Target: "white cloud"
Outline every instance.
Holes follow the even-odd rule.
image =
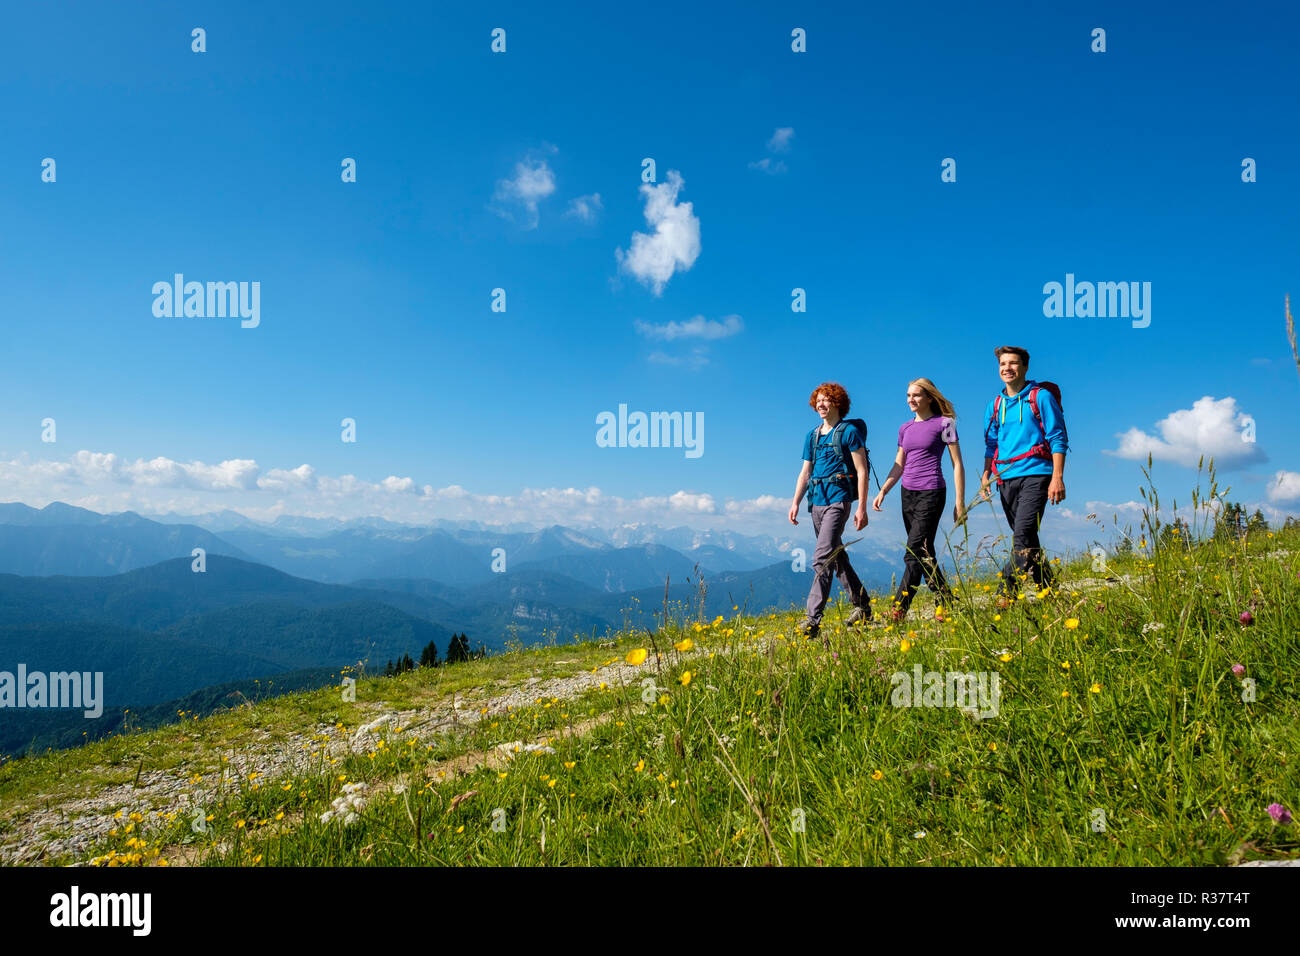
[[[659,296],[675,272],[690,270],[701,252],[700,221],[694,214],[691,202],[678,203],[677,198],[685,183],[679,171],[669,170],[667,182],[641,185],[640,191],[645,200],[645,220],[654,230],[652,234],[633,232],[629,251],[615,249],[620,268],[651,288],[654,295]]]
[[[679,491],[668,497],[669,507],[676,511],[682,511],[704,513],[712,513],[716,511],[715,501],[712,495],[691,493],[684,491]]]
[[[571,199],[565,215],[588,223],[594,221],[596,214],[604,207],[599,192]]]
[[[1141,503],[1133,500],[1121,503],[1112,503],[1096,500],[1090,500],[1085,503],[1085,513],[1090,513],[1102,516],[1108,514],[1126,516],[1132,518],[1140,517],[1145,506]]]
[[[654,351],[648,355],[648,361],[657,364],[688,368],[694,370],[701,368],[709,363],[709,359],[704,348],[697,346],[691,350],[690,354],[682,356],[671,355],[661,351]]]
[[[381,482],[381,486],[388,492],[396,494],[401,494],[416,493],[415,481],[411,477],[400,478],[396,476],[389,476]]]
[[[776,129],[766,145],[769,152],[786,154],[790,152],[794,131],[793,127],[781,127]],[[787,168],[783,160],[775,160],[770,157],[765,157],[759,160],[749,162],[748,167],[773,176],[785,172]]]
[[[782,127],[776,129],[768,142],[767,147],[769,151],[782,153],[790,151],[790,143],[794,135],[794,129],[791,127]]]
[[[1218,469],[1266,461],[1266,456],[1256,442],[1243,440],[1249,417],[1237,409],[1236,399],[1229,397],[1219,400],[1206,396],[1194,402],[1192,409],[1177,410],[1155,424],[1160,436],[1151,435],[1135,427],[1117,436],[1120,440],[1118,449],[1106,453],[1130,460],[1143,460],[1149,454],[1156,460],[1173,462],[1194,468],[1203,455],[1207,462],[1212,456]]]
[[[1276,474],[1274,480],[1269,484],[1267,494],[1269,502],[1283,502],[1300,500],[1300,473],[1290,471],[1280,470]]]
[[[763,513],[774,513],[785,514],[788,510],[790,498],[782,498],[772,495],[761,495],[756,498],[748,500],[728,501],[725,507],[726,512],[733,515]]]
[[[707,320],[702,314],[685,321],[672,321],[658,325],[637,320],[634,324],[637,331],[647,338],[671,341],[681,338],[698,338],[708,340],[716,340],[732,336],[743,330],[743,321],[739,315],[731,314],[720,320]]]
[[[538,203],[553,194],[556,189],[555,177],[546,160],[531,153],[515,165],[515,174],[513,178],[499,180],[493,198],[493,211],[505,218],[516,221],[512,210],[523,210],[523,228],[532,229],[537,227],[539,220]],[[544,151],[554,153],[556,148],[548,145]]]
[[[275,469],[269,470],[266,475],[258,479],[258,487],[266,490],[279,491],[294,489],[310,488],[315,486],[315,471],[308,463],[291,470]]]

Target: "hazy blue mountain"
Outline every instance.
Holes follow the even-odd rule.
[[[486,580],[490,573],[490,549],[476,548],[458,541],[446,532],[415,529],[383,530],[365,527],[355,527],[314,537],[298,536],[252,529],[227,531],[228,538],[259,562],[297,576],[320,581],[339,583],[360,578],[399,577],[432,578],[458,587]]]
[[[111,575],[151,565],[172,558],[189,555],[196,546],[211,554],[222,554],[249,560],[250,555],[201,527],[187,524],[161,524],[129,511],[108,516],[57,502],[38,510],[19,503],[0,504],[0,573],[31,575]]]
[[[219,511],[187,516],[171,512],[163,514],[146,514],[146,518],[164,524],[194,524],[219,535],[229,530],[243,528],[260,529],[261,524],[231,509],[224,509]]]
[[[799,543],[794,538],[747,535],[724,529],[705,530],[679,526],[670,528],[640,523],[627,523],[608,530],[605,534],[609,542],[618,548],[647,544],[657,544],[673,548],[705,565],[728,569],[756,568],[766,566],[789,556],[790,550]]]
[[[220,555],[209,555],[204,573],[192,572],[190,558],[175,559],[112,577],[23,577],[0,573],[0,620],[15,624],[72,621],[100,622],[151,631],[167,627],[192,616],[253,604],[280,603],[306,608],[318,608],[386,598],[372,590],[317,582],[291,576],[270,567]],[[429,612],[437,610],[427,600],[399,594],[394,599]]]
[[[483,530],[458,529],[450,532],[457,540],[480,549],[489,554],[493,548],[501,547],[507,552],[508,564],[516,564],[532,561],[544,560],[564,554],[583,553],[612,549],[608,543],[566,527],[556,525],[538,531],[526,532],[505,532],[491,529]]]

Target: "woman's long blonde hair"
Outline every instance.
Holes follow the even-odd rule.
[[[909,387],[916,385],[926,392],[931,402],[932,411],[936,415],[943,415],[955,420],[956,415],[953,403],[944,396],[931,380],[924,377],[920,377],[909,382]]]

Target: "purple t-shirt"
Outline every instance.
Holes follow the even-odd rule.
[[[954,420],[945,416],[936,415],[924,421],[911,420],[900,426],[898,444],[906,454],[901,483],[903,488],[910,490],[933,490],[946,488],[942,467],[945,445],[958,441]]]

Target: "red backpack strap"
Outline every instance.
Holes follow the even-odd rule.
[[[1032,412],[1045,438],[1045,429],[1037,401],[1037,394],[1041,386],[1036,385],[1030,389],[1028,397]]]
[[[1042,434],[1042,440],[1021,457],[1038,457],[1051,458],[1051,453],[1047,441],[1045,426],[1037,401],[1037,394],[1040,388],[1045,386],[1035,385],[1029,392],[1029,401],[1033,414]]]

